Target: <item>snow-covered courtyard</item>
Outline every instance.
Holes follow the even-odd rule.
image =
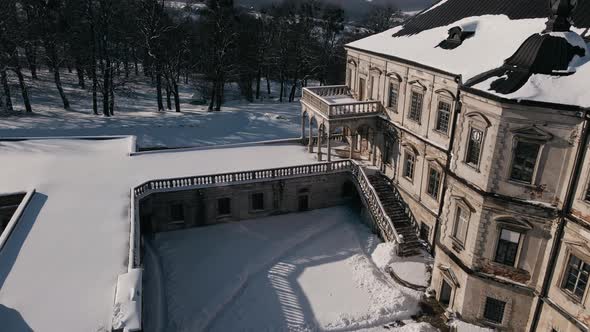
[[[371,259],[372,252],[384,244],[363,225],[359,215],[347,206],[326,209],[166,233],[159,233],[147,241],[145,295],[145,331],[288,331],[326,331],[381,330],[398,320],[405,321],[399,331],[428,331],[435,330],[428,324],[411,322],[410,316],[417,313],[420,293],[397,285]]]

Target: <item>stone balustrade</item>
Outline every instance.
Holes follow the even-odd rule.
[[[383,107],[380,101],[362,101],[350,102],[352,96],[350,92],[350,88],[346,86],[324,86],[320,87],[312,87],[303,89],[302,101],[310,107],[321,113],[328,118],[334,118],[349,117],[363,115],[379,114],[383,111]],[[343,96],[350,98],[343,98],[343,102],[335,101],[329,101],[324,97],[336,97]]]

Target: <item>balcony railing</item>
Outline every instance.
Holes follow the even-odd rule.
[[[349,117],[365,115],[378,114],[382,112],[382,104],[378,101],[351,101],[354,99],[350,91],[350,88],[346,86],[323,86],[321,87],[311,87],[303,89],[302,101],[309,106],[329,118]]]

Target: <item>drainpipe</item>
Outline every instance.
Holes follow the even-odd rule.
[[[433,244],[431,250],[431,255],[434,257],[436,253],[436,248],[437,240],[440,229],[440,221],[444,206],[446,196],[448,177],[450,170],[452,154],[454,143],[458,119],[460,114],[462,110],[462,104],[460,100],[461,95],[461,91],[460,89],[462,85],[461,80],[462,80],[461,76],[457,76],[455,80],[458,84],[457,95],[456,97],[455,110],[452,123],[450,130],[449,147],[448,147],[443,186],[440,198],[439,209],[434,229],[433,240]]]
[[[541,292],[538,298],[529,331],[535,332],[537,329],[542,309],[542,305],[547,297],[548,293],[555,269],[558,255],[560,251],[565,227],[567,221],[566,216],[570,214],[573,203],[575,199],[575,193],[577,188],[577,184],[581,173],[583,164],[586,154],[587,146],[590,136],[590,108],[584,108],[581,112],[585,122],[582,136],[576,154],[574,166],[571,177],[569,181],[564,202],[564,207],[559,213],[559,218],[563,221],[559,224],[555,237],[554,237],[547,268],[547,273],[543,281]]]

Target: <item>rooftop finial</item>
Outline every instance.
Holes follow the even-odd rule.
[[[546,25],[545,32],[562,32],[569,31],[571,26],[570,20],[570,16],[578,4],[578,0],[549,0],[551,15]]]

